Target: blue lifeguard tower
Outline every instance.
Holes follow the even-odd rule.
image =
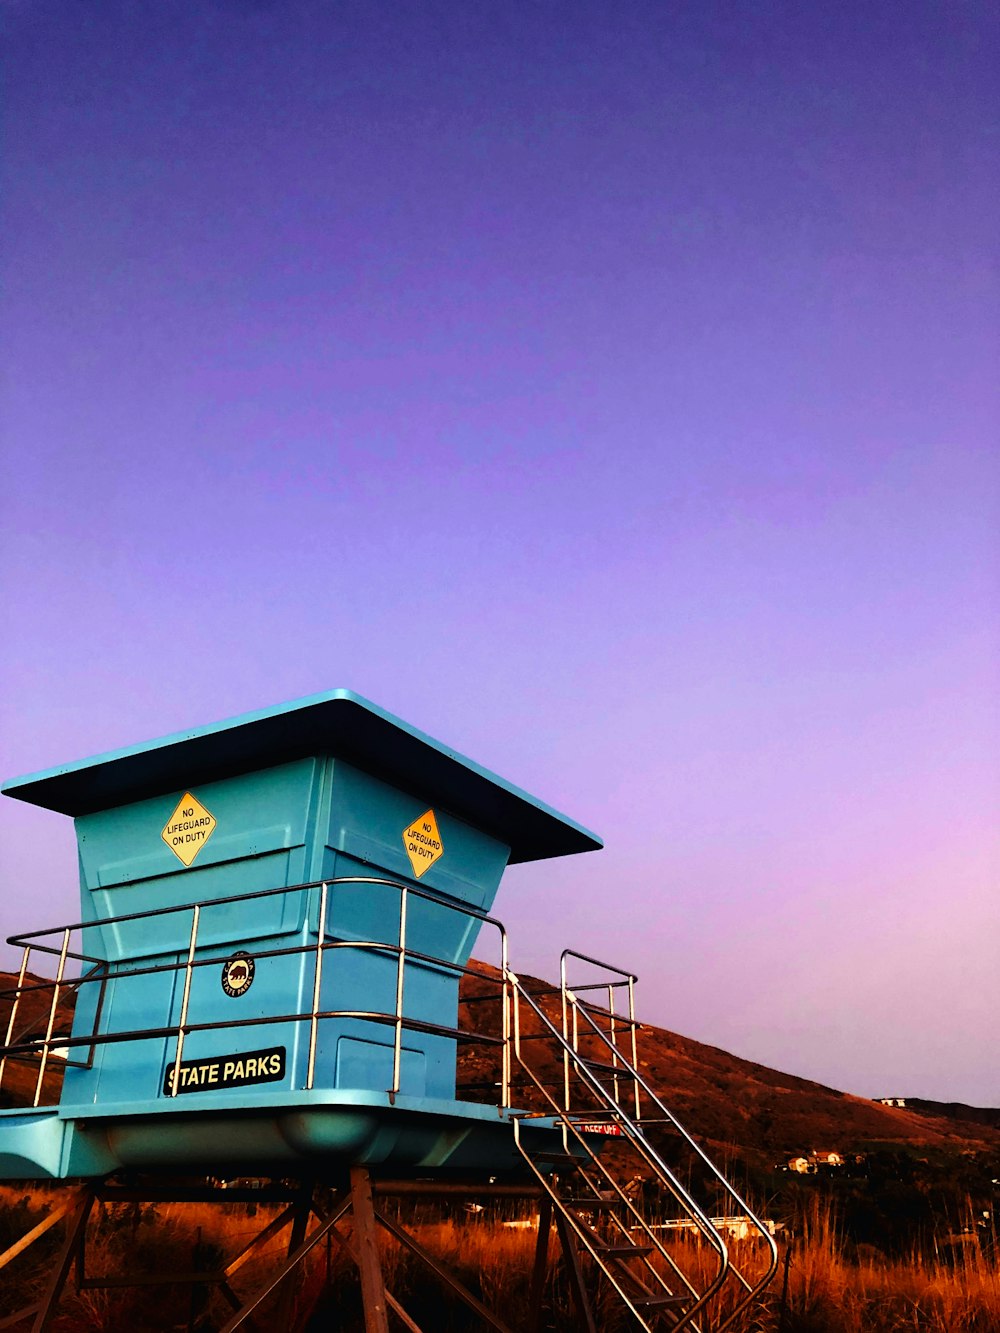
[[[593,1229],[557,1184],[585,1164],[599,1171],[599,1146],[609,1137],[634,1140],[648,1160],[643,1100],[655,1096],[638,1074],[632,975],[567,952],[560,987],[548,997],[530,994],[509,966],[505,931],[490,913],[506,865],[599,849],[600,839],[580,825],[347,690],[339,690],[9,782],[3,793],[75,818],[82,900],[78,922],[13,938],[23,951],[0,1057],[0,1096],[18,1074],[24,1103],[0,1108],[0,1178],[91,1181],[88,1198],[111,1197],[130,1172],[160,1183],[169,1175],[348,1181],[320,1223],[328,1231],[351,1208],[361,1240],[374,1222],[372,1172],[406,1186],[474,1178],[517,1192],[527,1182],[555,1213],[565,1243],[584,1244],[643,1327],[695,1327],[707,1295],[633,1270],[651,1252],[629,1238],[630,1218],[622,1218],[618,1246],[587,1240]],[[379,1272],[359,1259],[369,1329],[388,1327]],[[474,1097],[457,1087],[459,1052],[483,1055],[489,1074]],[[529,1039],[552,1044],[558,1078],[543,1078],[526,1054]],[[66,1271],[86,1232],[83,1202],[67,1240]],[[717,1230],[696,1205],[695,1221],[726,1261]],[[493,955],[494,966],[470,961],[476,945]],[[590,980],[573,982],[568,968],[590,966]],[[298,1249],[317,1243],[299,1222]],[[467,1003],[459,991],[472,977],[478,993]]]

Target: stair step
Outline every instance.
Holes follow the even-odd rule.
[[[663,1290],[652,1291],[627,1270],[624,1270],[622,1275],[626,1280],[625,1293],[634,1306],[640,1309],[679,1309],[690,1305],[692,1298],[689,1294],[674,1294]]]
[[[629,1242],[619,1244],[597,1245],[597,1249],[600,1257],[619,1260],[645,1256],[652,1253],[654,1248],[652,1245],[639,1245]]]
[[[690,1302],[690,1297],[682,1295],[675,1295],[664,1293],[659,1295],[648,1294],[644,1295],[629,1296],[632,1304],[641,1309],[673,1308],[677,1309],[688,1306]]]
[[[626,1027],[634,1027],[638,1029],[642,1026],[637,1020],[631,1019],[626,1015],[615,1012],[605,1007],[582,1000],[579,1004],[580,1011],[587,1014],[614,1019],[616,1023]]]
[[[543,1150],[539,1151],[529,1147],[527,1151],[532,1161],[556,1163],[566,1163],[578,1166],[583,1165],[587,1159],[581,1155],[559,1150]]]
[[[580,1056],[578,1062],[593,1072],[608,1074],[624,1078],[633,1077],[623,1065],[616,1065],[594,1060]]]
[[[560,1199],[560,1203],[565,1207],[580,1211],[596,1210],[610,1210],[619,1206],[622,1202],[619,1198],[609,1199],[604,1199],[593,1197],[578,1198],[568,1197]]]

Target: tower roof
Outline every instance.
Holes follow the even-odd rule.
[[[603,842],[589,830],[465,757],[348,690],[338,689],[12,780],[0,788],[6,795],[71,816],[85,815],[184,788],[266,768],[313,755],[334,755],[393,785],[418,794],[510,846],[512,864],[601,848]]]

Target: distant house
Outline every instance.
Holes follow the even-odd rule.
[[[845,1164],[844,1156],[834,1151],[828,1150],[817,1151],[813,1150],[808,1156],[802,1155],[792,1157],[788,1159],[786,1169],[799,1174],[815,1174],[822,1170],[841,1169]]]
[[[879,1104],[892,1107],[905,1108],[906,1104],[905,1098],[883,1097],[874,1100]]]
[[[717,1231],[724,1233],[737,1240],[745,1240],[757,1234],[757,1224],[747,1216],[737,1215],[725,1217],[712,1217],[710,1221]],[[658,1223],[651,1224],[649,1229],[653,1231],[689,1231],[697,1233],[701,1230],[698,1222],[688,1219],[669,1219]],[[765,1218],[759,1220],[772,1237],[786,1232],[785,1223]],[[525,1224],[517,1222],[504,1223],[505,1226],[520,1226]],[[537,1217],[529,1225],[537,1225]]]
[[[813,1151],[811,1159],[815,1164],[816,1168],[842,1168],[845,1164],[845,1158],[840,1154],[834,1151]]]

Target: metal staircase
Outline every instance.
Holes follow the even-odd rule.
[[[655,1333],[685,1329],[697,1333],[719,1333],[733,1324],[771,1280],[777,1267],[777,1251],[772,1235],[649,1086],[638,1069],[633,975],[569,950],[562,954],[560,990],[532,991],[508,968],[506,977],[512,1018],[511,1077],[517,1100],[530,1109],[515,1112],[514,1130],[517,1146],[548,1197],[564,1248],[575,1270],[571,1275],[582,1325],[591,1333],[600,1330],[579,1258],[585,1253],[616,1294],[632,1326]],[[724,1217],[713,1217],[653,1144],[675,1138],[724,1202]],[[736,1265],[722,1232],[736,1220],[758,1243],[739,1246],[748,1251],[750,1275]],[[556,1149],[539,1150],[536,1137],[521,1132],[526,1122],[556,1119],[561,1140]],[[641,1195],[656,1193],[672,1215],[655,1220]],[[599,979],[569,985],[569,967],[588,966]],[[638,1175],[623,1184],[623,1161],[630,1156]],[[551,1077],[561,1065],[562,1080]],[[595,991],[606,1003],[592,1000]]]

